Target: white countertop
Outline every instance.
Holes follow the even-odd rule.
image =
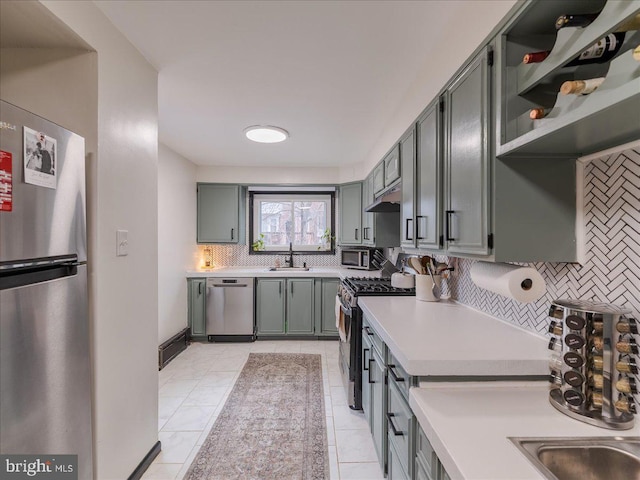
[[[481,480],[538,480],[544,478],[507,437],[587,437],[640,436],[638,421],[632,430],[617,431],[596,427],[573,419],[557,411],[548,401],[548,384],[541,382],[516,383],[511,381],[501,386],[493,382],[489,386],[475,383],[449,383],[431,384],[410,390],[410,406],[447,472],[452,479]]]
[[[358,297],[358,303],[376,331],[408,374],[420,376],[469,376],[548,375],[548,360],[547,339],[539,335],[459,304],[448,302],[423,302],[411,297]]]
[[[249,266],[245,267],[218,267],[211,269],[204,269],[190,270],[186,272],[186,278],[227,277],[269,277],[288,278],[292,277],[323,278],[368,277],[380,277],[380,271],[367,271],[337,267],[312,267],[307,271],[268,271],[269,267],[261,266]]]

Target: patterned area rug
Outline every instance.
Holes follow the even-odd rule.
[[[234,479],[251,480],[325,480],[329,478],[328,454],[321,361],[321,356],[313,354],[299,354],[251,353],[216,422],[185,476],[186,480],[230,480]]]

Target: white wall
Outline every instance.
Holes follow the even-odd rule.
[[[94,269],[92,312],[95,398],[94,408],[95,468],[97,479],[121,480],[128,477],[158,440],[157,426],[158,390],[157,365],[158,315],[157,196],[158,149],[157,130],[157,73],[91,2],[42,0],[45,6],[96,50],[98,61],[98,147],[94,160],[95,164],[94,207],[90,213],[93,217],[90,261]],[[129,230],[129,256],[115,257],[116,229]],[[50,95],[58,95],[57,84],[50,84]]]
[[[335,184],[340,182],[340,173],[338,168],[277,167],[240,167],[218,166],[207,167],[199,166],[197,172],[197,182],[209,182],[255,184]]]
[[[364,170],[368,173],[409,127],[422,111],[435,97],[457,70],[515,4],[518,0],[494,0],[486,2],[465,1],[465,18],[456,17],[450,21],[449,27],[442,30],[451,33],[439,42],[435,43],[431,49],[425,49],[425,63],[393,115],[364,161]]]
[[[161,143],[159,147],[158,184],[158,288],[159,292],[158,305],[158,344],[163,342],[187,326],[187,287],[185,271],[194,268],[199,258],[199,253],[196,243],[196,212],[197,204],[196,181],[197,166]]]

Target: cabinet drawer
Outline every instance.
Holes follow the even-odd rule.
[[[409,390],[411,381],[411,377],[406,372],[390,351],[389,351],[387,364],[389,375],[389,381],[394,383],[407,402],[409,398]]]
[[[365,316],[363,322],[363,335],[368,337],[371,342],[373,346],[377,351],[381,358],[385,358],[385,345],[382,339],[377,333],[370,325]]]
[[[389,446],[388,459],[388,471],[387,480],[410,480],[410,476],[406,473],[407,471],[403,466],[401,461],[401,454],[398,453],[394,446],[390,442]]]
[[[410,408],[395,385],[392,382],[389,386],[388,411],[387,415],[388,423],[388,432],[389,444],[394,446],[398,455],[398,459],[405,471],[409,471],[410,462],[413,460],[410,456],[410,444],[411,446],[413,416]]]
[[[416,453],[416,457],[423,465],[426,471],[430,476],[430,478],[436,478],[437,466],[437,456],[421,427],[417,424]]]

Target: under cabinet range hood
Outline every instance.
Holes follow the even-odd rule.
[[[366,212],[400,212],[401,190],[398,188],[394,188],[394,189],[384,194],[380,197],[376,199],[373,203],[365,208]]]

